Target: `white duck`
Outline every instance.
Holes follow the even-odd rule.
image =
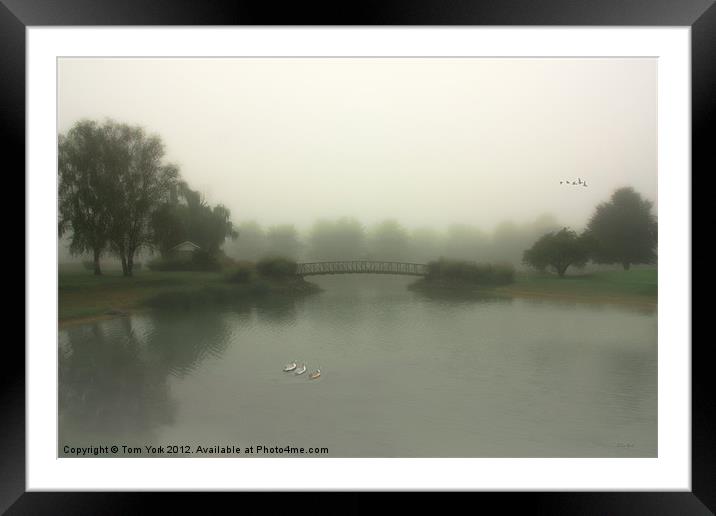
[[[297,365],[295,361],[292,362],[284,366],[283,371],[285,372],[289,372],[295,370],[297,367]]]
[[[300,375],[306,372],[307,368],[306,364],[304,362],[302,365],[295,370],[295,374],[298,375]]]

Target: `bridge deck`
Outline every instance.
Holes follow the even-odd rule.
[[[369,274],[387,274],[402,275],[423,276],[427,274],[427,265],[414,263],[382,261],[355,260],[355,261],[316,262],[308,263],[298,263],[297,275],[303,276],[335,274],[354,274],[358,273]]]

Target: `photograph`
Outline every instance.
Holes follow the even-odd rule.
[[[57,292],[57,356],[57,458],[658,458],[658,266],[658,57],[89,57],[57,57],[56,182]]]

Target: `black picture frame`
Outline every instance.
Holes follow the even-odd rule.
[[[710,133],[716,119],[716,7],[713,0],[553,0],[542,2],[531,0],[480,1],[470,0],[417,0],[401,2],[375,0],[324,5],[295,2],[279,8],[269,3],[222,0],[0,0],[0,116],[5,155],[20,167],[25,168],[25,28],[32,26],[188,25],[424,25],[667,26],[691,26],[692,47],[692,176],[700,171],[701,178],[716,170],[716,160]],[[520,508],[536,514],[711,514],[716,512],[716,454],[714,424],[715,405],[711,397],[711,363],[708,359],[709,342],[694,339],[692,343],[692,492],[474,493],[479,502],[499,502],[502,510]],[[0,403],[0,424],[2,428],[2,453],[0,457],[0,510],[13,514],[100,514],[146,512],[148,500],[160,496],[164,505],[167,496],[145,493],[51,493],[25,492],[25,352],[17,343],[7,340]],[[353,493],[344,497],[341,513],[371,508],[375,502]],[[305,504],[314,497],[309,493],[294,493],[292,499]],[[430,506],[420,494],[416,499],[424,509]],[[176,494],[176,501],[185,505],[186,495]]]

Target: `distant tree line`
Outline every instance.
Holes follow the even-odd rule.
[[[235,258],[255,261],[266,256],[282,256],[295,260],[324,261],[361,259],[403,261],[428,263],[441,257],[472,262],[524,264],[541,271],[553,270],[562,278],[569,267],[583,267],[590,261],[596,264],[619,264],[628,270],[632,264],[654,263],[656,259],[657,223],[652,211],[652,203],[630,188],[622,188],[614,192],[609,201],[599,205],[582,234],[560,225],[553,216],[546,213],[527,225],[505,221],[489,233],[474,225],[454,224],[442,232],[427,226],[410,230],[391,218],[367,228],[354,218],[320,219],[303,235],[294,225],[271,226],[265,229],[253,220],[238,225],[239,238],[227,246],[227,253]]]
[[[474,225],[462,224],[452,224],[444,232],[429,227],[407,228],[393,218],[368,226],[353,218],[323,219],[316,221],[308,231],[301,232],[293,225],[284,225],[263,227],[253,220],[241,223],[237,226],[239,237],[234,242],[227,242],[225,249],[227,254],[236,259],[255,261],[265,256],[285,256],[295,260],[324,261],[362,259],[404,261],[426,263],[441,256],[464,260],[520,262],[523,250],[542,234],[560,227],[552,215],[542,215],[531,223],[519,225],[508,221],[498,225],[493,232],[489,233]]]
[[[147,134],[143,128],[107,120],[102,123],[84,119],[58,138],[58,209],[59,213],[58,228],[60,236],[69,235],[71,254],[91,253],[94,273],[101,274],[100,260],[103,254],[111,253],[120,259],[124,276],[131,276],[134,269],[134,258],[141,248],[159,249],[163,253],[185,240],[196,241],[207,253],[215,253],[226,238],[236,236],[231,224],[229,210],[222,206],[210,207],[180,179],[178,166],[164,162],[165,148],[159,136]]]

